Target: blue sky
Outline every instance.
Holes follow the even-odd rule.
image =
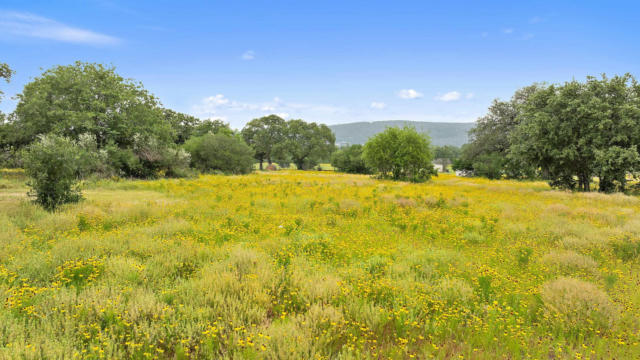
[[[170,1],[25,1],[3,0],[0,4],[0,62],[7,62],[17,72],[10,85],[0,84],[7,96],[0,106],[0,110],[11,111],[16,103],[8,97],[20,92],[24,84],[47,68],[80,60],[114,65],[120,74],[140,81],[168,107],[204,118],[220,118],[239,128],[252,118],[271,113],[329,124],[394,119],[425,121],[470,122],[481,116],[494,98],[507,98],[518,88],[538,81],[557,82],[603,73],[640,75],[640,24],[637,20],[640,4],[632,2],[548,1],[467,1],[226,1],[222,2]]]

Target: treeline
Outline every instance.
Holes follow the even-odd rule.
[[[242,131],[232,130],[229,125],[218,120],[203,120],[164,108],[158,99],[144,88],[141,83],[121,77],[113,68],[91,63],[78,62],[67,66],[57,66],[46,71],[25,86],[22,92],[17,95],[18,103],[14,112],[0,115],[0,167],[24,167],[30,177],[34,198],[50,210],[65,202],[76,201],[79,195],[76,185],[78,179],[90,177],[129,177],[133,178],[184,177],[199,172],[214,172],[242,174],[252,171],[255,160],[288,164],[293,161],[299,169],[311,169],[321,161],[328,161],[335,147],[335,138],[328,126],[297,120],[286,121],[274,115],[252,120]],[[13,72],[7,64],[0,63],[0,77],[9,82]]]
[[[536,84],[520,89],[507,101],[495,100],[484,117],[478,119],[476,127],[470,131],[470,143],[464,146],[461,157],[454,165],[456,169],[469,171],[488,178],[547,179],[552,187],[571,190],[590,191],[597,185],[597,190],[603,192],[625,191],[628,181],[640,174],[640,155],[637,150],[640,145],[640,86],[633,76],[627,74],[610,78],[603,75],[599,78],[587,77],[585,82],[573,81],[552,85]]]

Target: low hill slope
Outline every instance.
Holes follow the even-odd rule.
[[[417,131],[428,133],[431,138],[434,145],[451,145],[460,146],[467,142],[468,138],[467,132],[474,126],[474,123],[454,123],[432,122],[424,122],[397,120],[389,120],[391,121],[361,122],[332,125],[329,127],[335,132],[337,145],[354,144],[363,144],[372,136],[383,131],[388,127],[401,127],[406,126],[415,127]]]

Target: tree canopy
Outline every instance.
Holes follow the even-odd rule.
[[[431,175],[435,173],[432,163],[433,156],[430,144],[430,140],[427,135],[419,133],[413,128],[406,127],[404,128],[387,128],[384,132],[380,133],[369,139],[364,147],[364,158],[368,166],[375,170],[380,177],[385,178],[391,178],[395,180],[407,180],[415,182],[421,182],[429,179]]]
[[[281,147],[285,141],[286,127],[286,121],[277,115],[270,115],[255,119],[247,123],[241,132],[244,139],[255,151],[255,158],[259,161],[261,170],[265,159],[270,165],[275,161],[281,160],[275,157],[282,155],[283,149]]]
[[[330,128],[323,124],[309,123],[302,120],[285,120],[276,115],[271,115],[252,120],[241,130],[244,140],[255,150],[255,157],[260,163],[260,170],[265,159],[270,165],[273,161],[282,162],[292,162],[301,170],[310,169],[321,161],[328,160],[335,147],[335,137]]]
[[[291,120],[286,123],[284,150],[298,169],[304,170],[309,169],[316,165],[323,160],[328,160],[331,154],[335,149],[335,137],[330,128],[323,124],[317,124],[314,122],[308,123],[302,120]]]
[[[111,142],[121,147],[132,147],[135,134],[150,136],[162,142],[172,141],[173,133],[171,124],[164,119],[158,100],[143,88],[141,84],[122,77],[116,73],[114,68],[109,68],[100,64],[77,62],[72,65],[55,67],[46,71],[25,86],[23,92],[17,96],[19,101],[13,118],[10,124],[15,135],[12,145],[19,147],[31,142],[40,134],[55,134],[77,140],[81,134],[89,133],[95,137],[99,149]]]
[[[588,77],[584,84],[575,80],[538,90],[531,96],[523,108],[518,127],[510,137],[511,145],[510,158],[538,167],[553,186],[584,191],[590,191],[594,175],[599,178],[599,190],[605,192],[625,189],[627,174],[636,174],[640,169],[640,157],[638,153],[640,142],[640,86],[630,74],[608,78],[604,75],[600,78]]]

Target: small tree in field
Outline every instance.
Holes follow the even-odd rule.
[[[31,188],[29,195],[35,198],[35,202],[41,205],[47,210],[52,211],[62,204],[76,202],[81,199],[81,194],[77,186],[80,167],[80,160],[82,156],[82,149],[71,140],[63,137],[52,135],[43,136],[27,148],[24,157],[24,165],[26,173],[31,179],[28,184]]]
[[[376,135],[368,140],[364,147],[363,155],[368,166],[376,170],[379,176],[383,178],[390,178],[396,180],[406,180],[414,182],[422,182],[428,180],[431,175],[435,174],[432,163],[433,156],[430,144],[429,137],[424,134],[419,133],[413,128],[404,127],[406,128],[388,128],[383,132]]]

